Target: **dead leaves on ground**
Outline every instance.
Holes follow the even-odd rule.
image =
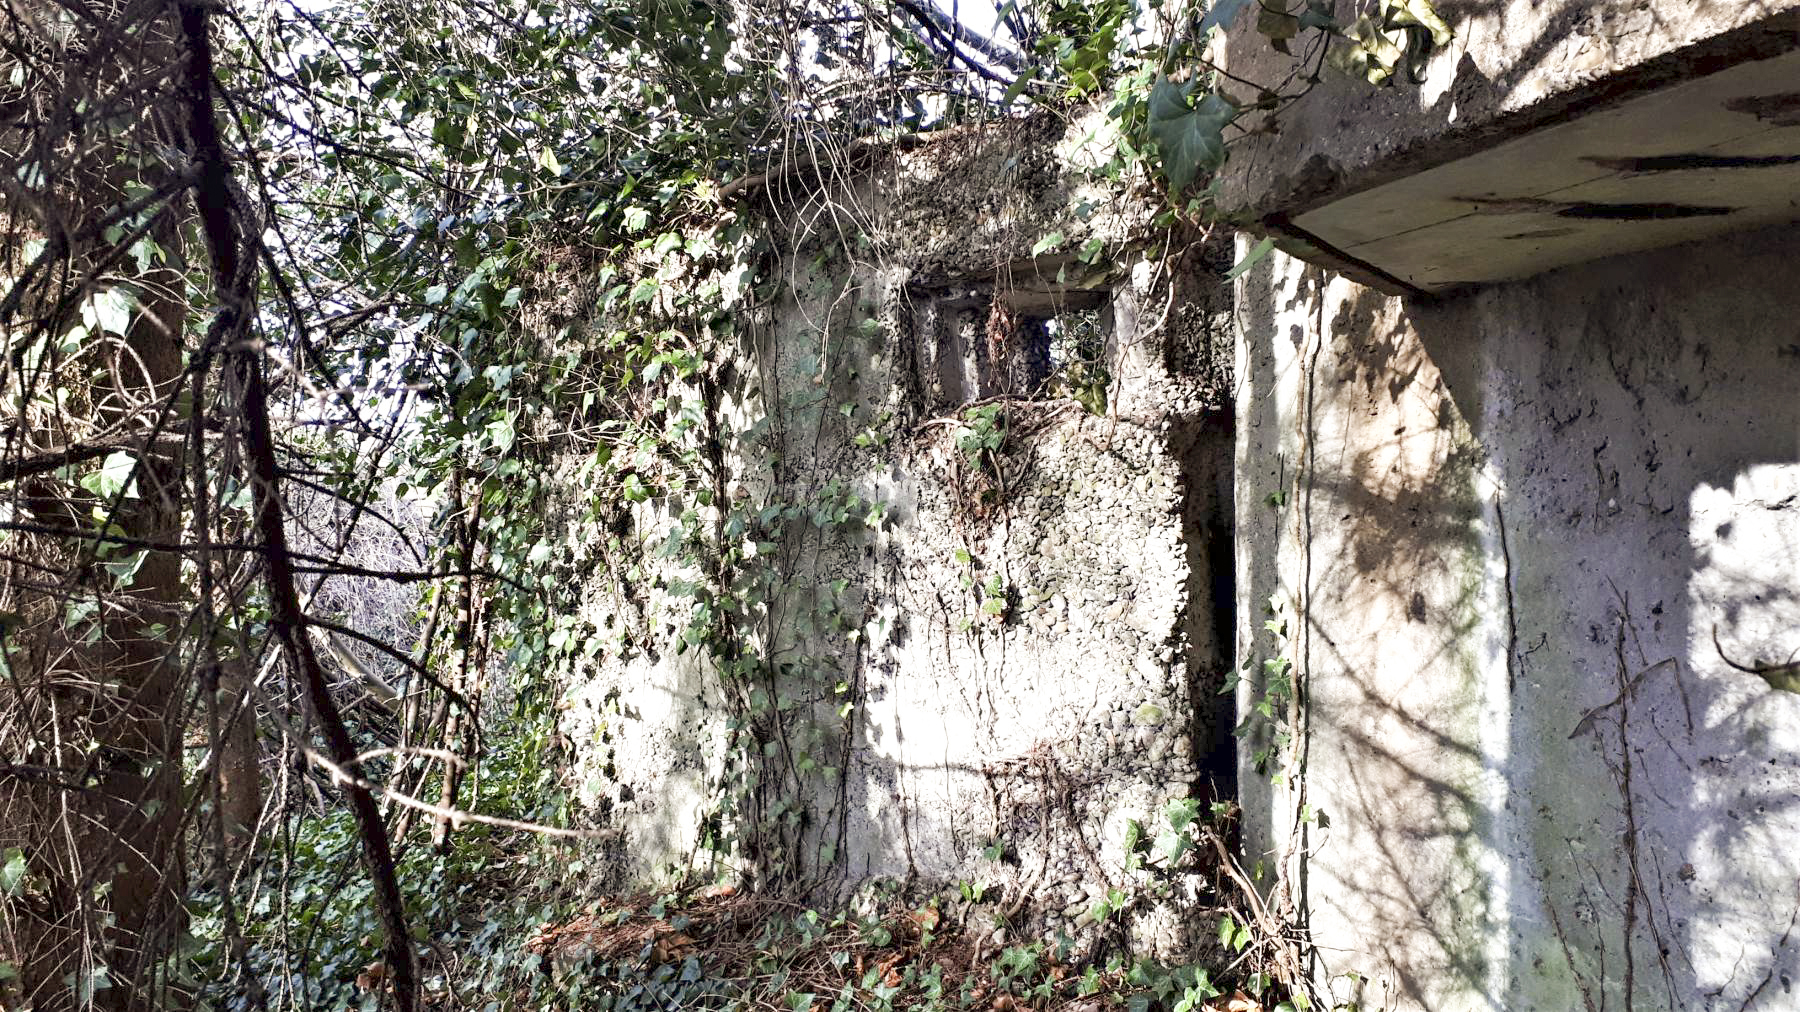
[[[623,922],[615,915],[584,914],[560,925],[546,925],[524,946],[528,952],[564,965],[590,960],[613,961],[646,956],[652,964],[677,962],[695,953],[698,944],[689,933],[677,930],[666,920],[628,913]]]
[[[940,974],[948,994],[964,989],[971,1008],[1003,1012],[1057,1009],[1066,1012],[1094,1012],[1117,1007],[1128,987],[1124,972],[1108,973],[1101,994],[1079,995],[1080,974],[1048,958],[1040,979],[1050,990],[1033,996],[1015,995],[1003,981],[993,979],[968,938],[934,906],[904,908],[871,924],[838,923],[806,939],[787,938],[765,951],[758,943],[766,943],[769,924],[797,919],[803,908],[777,899],[739,894],[728,885],[697,892],[678,905],[664,905],[648,895],[619,901],[604,912],[581,914],[559,924],[545,925],[523,947],[550,968],[569,969],[591,964],[643,960],[648,965],[680,963],[696,957],[711,976],[723,979],[756,977],[752,968],[771,955],[782,961],[781,975],[793,993],[835,993],[845,986],[906,987],[909,969]],[[1198,1007],[1199,1012],[1265,1012],[1265,1006],[1241,990]]]

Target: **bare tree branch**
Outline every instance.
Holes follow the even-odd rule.
[[[306,619],[298,597],[281,508],[280,477],[268,407],[261,350],[238,341],[232,353],[239,385],[245,448],[253,480],[254,528],[267,547],[264,572],[269,598],[271,628],[305,687],[310,707],[333,759],[341,766],[353,766],[358,752],[343,722],[305,628]],[[185,0],[179,8],[181,26],[189,47],[187,74],[188,136],[197,173],[196,201],[212,255],[213,284],[221,304],[208,341],[227,338],[250,323],[252,258],[243,258],[241,222],[235,220],[227,160],[218,133],[213,98],[213,73],[207,9],[195,0]],[[400,1012],[416,1012],[418,978],[391,843],[373,796],[366,784],[343,784],[361,835],[364,859],[386,935],[384,949]]]

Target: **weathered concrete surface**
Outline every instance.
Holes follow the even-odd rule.
[[[1417,1009],[1786,1008],[1799,1001],[1800,943],[1790,931],[1800,898],[1800,699],[1727,666],[1712,638],[1738,663],[1787,661],[1800,646],[1800,299],[1791,281],[1800,233],[1790,227],[1598,262],[1421,305],[1390,297],[1277,254],[1238,283],[1238,494],[1239,630],[1259,629],[1271,596],[1295,615],[1287,641],[1260,632],[1241,652],[1292,657],[1309,698],[1303,786],[1276,787],[1246,769],[1242,778],[1250,843],[1273,865],[1297,848],[1322,977],[1361,972],[1365,1006]],[[1303,804],[1322,814],[1312,823],[1294,816]]]
[[[1800,90],[1800,49],[1783,57],[1747,62],[1575,120],[1538,130],[1504,144],[1329,203],[1292,218],[1294,228],[1423,292],[1462,285],[1523,278],[1569,264],[1800,219]]]
[[[1436,3],[1457,37],[1429,59],[1421,84],[1379,88],[1328,70],[1310,93],[1280,113],[1279,130],[1263,131],[1256,115],[1245,118],[1220,182],[1219,205],[1242,220],[1262,222],[1298,251],[1394,292],[1516,277],[1592,257],[1686,240],[1792,216],[1790,166],[1739,167],[1715,186],[1704,172],[1622,173],[1585,159],[1673,154],[1800,155],[1791,135],[1737,144],[1763,129],[1794,124],[1755,115],[1769,105],[1733,109],[1707,100],[1745,97],[1687,91],[1680,101],[1642,102],[1645,98],[1743,64],[1770,61],[1761,81],[1715,82],[1712,87],[1761,89],[1752,98],[1776,101],[1794,93],[1793,73],[1771,59],[1800,50],[1800,4],[1792,0],[1469,0]],[[1737,189],[1730,206],[1742,208],[1759,188],[1753,209],[1739,215],[1629,223],[1562,218],[1546,226],[1482,216],[1466,202],[1486,197],[1577,202],[1659,202],[1702,203],[1694,195]],[[1272,50],[1247,15],[1233,27],[1225,59],[1233,74],[1257,83],[1282,80],[1293,60]],[[1573,228],[1532,249],[1531,234]],[[1541,132],[1529,147],[1507,147],[1507,142]],[[1451,219],[1462,227],[1433,232],[1425,227]],[[1365,200],[1332,209],[1327,206],[1364,193]],[[1340,18],[1354,5],[1338,3]]]
[[[1138,946],[1171,954],[1191,950],[1217,923],[1179,916],[1196,898],[1192,880],[1153,896],[1145,872],[1126,869],[1129,821],[1153,833],[1171,799],[1212,796],[1214,775],[1231,780],[1230,712],[1217,713],[1229,645],[1230,433],[1223,398],[1229,343],[1217,248],[1197,246],[1157,267],[1134,244],[1134,212],[1070,171],[1086,135],[1036,121],[959,135],[898,157],[848,188],[775,183],[778,291],[763,310],[739,313],[727,404],[732,500],[775,596],[745,639],[793,715],[767,755],[803,776],[790,878],[840,896],[870,883],[980,895],[967,916],[1038,937],[1096,937],[1090,911],[1116,887],[1133,899],[1123,924]],[[719,801],[720,756],[732,722],[714,670],[674,644],[693,602],[663,589],[684,574],[654,557],[681,509],[652,498],[634,516],[624,562],[589,589],[592,625],[622,638],[577,671],[564,701],[563,732],[577,747],[578,797],[628,840],[615,882],[707,865],[697,841]],[[1111,382],[1106,418],[1021,383],[1015,341],[1044,337],[1042,318],[1067,310],[1090,311]],[[955,447],[970,402],[1004,406],[1005,441],[989,458]],[[1054,230],[1065,242],[1034,257],[1031,249]],[[1091,239],[1105,245],[1090,265],[1075,255]]]

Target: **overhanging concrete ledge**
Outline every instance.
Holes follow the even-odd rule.
[[[1756,4],[1656,3],[1664,35],[1647,38],[1608,3],[1584,5],[1590,37],[1579,52],[1602,49],[1615,59],[1606,69],[1573,74],[1551,46],[1526,46],[1493,36],[1525,21],[1524,5],[1542,32],[1559,24],[1551,5],[1514,3],[1439,4],[1460,34],[1456,44],[1437,56],[1422,87],[1377,90],[1343,77],[1327,81],[1284,115],[1279,132],[1241,138],[1219,187],[1225,211],[1278,237],[1284,250],[1391,293],[1425,293],[1524,277],[1566,265],[1800,218],[1800,11],[1793,2]],[[1254,35],[1232,39],[1233,67],[1253,69],[1277,57]],[[1506,67],[1505,60],[1537,59],[1532,66]]]

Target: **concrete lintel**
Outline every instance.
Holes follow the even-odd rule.
[[[1640,26],[1614,3],[1523,5],[1517,0],[1459,4],[1441,0],[1460,37],[1433,63],[1423,87],[1374,90],[1348,79],[1329,79],[1284,115],[1280,131],[1239,138],[1219,189],[1227,211],[1279,238],[1283,249],[1389,293],[1419,293],[1526,276],[1567,264],[1800,218],[1800,6],[1789,0],[1754,4],[1638,3],[1656,16]],[[1593,40],[1582,45],[1612,59],[1572,72],[1553,38],[1532,45],[1505,33],[1527,23],[1544,33],[1583,15]],[[1232,40],[1233,67],[1252,75],[1273,56],[1254,34]]]

